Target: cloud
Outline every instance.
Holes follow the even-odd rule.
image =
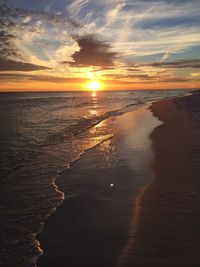
[[[108,2],[106,12],[103,6],[96,17],[96,28],[92,28],[97,33],[103,33],[109,40],[111,42],[114,49],[124,56],[121,60],[128,63],[129,59],[141,61],[149,61],[147,57],[153,55],[155,62],[160,55],[167,54],[172,56],[176,53],[182,52],[185,53],[195,45],[198,45],[200,36],[199,31],[200,20],[199,15],[200,8],[199,1],[174,1],[155,0],[145,1],[140,0],[134,1],[118,1],[112,0],[110,1],[104,1],[104,3]],[[109,13],[116,9],[119,2],[125,2],[126,4],[123,8],[119,10],[116,21],[107,27],[106,19]],[[114,4],[111,6],[111,1]]]
[[[10,73],[6,72],[4,73],[0,73],[0,80],[6,84],[12,82],[12,83],[25,82],[32,81],[54,83],[67,84],[82,84],[88,82],[88,78],[82,78],[60,77],[56,76],[40,75],[35,75],[24,73]],[[158,83],[162,82],[165,83],[170,83],[170,82],[174,83],[191,82],[191,79],[187,78],[175,77],[166,77],[150,76],[145,74],[143,75],[123,75],[119,74],[111,75],[113,74],[109,74],[105,75],[105,77],[109,78],[103,81],[107,84],[139,84],[143,83],[147,84]],[[196,80],[197,82],[198,80],[198,76]]]
[[[175,77],[171,77],[171,78],[162,79],[159,81],[164,82],[180,82],[178,83],[183,82],[188,82],[192,80],[188,78]]]
[[[77,16],[81,10],[86,6],[84,5],[87,5],[89,1],[87,0],[73,0],[71,4],[69,5],[67,9],[68,9],[69,13],[73,14],[73,16]]]
[[[0,71],[32,71],[41,70],[45,70],[49,69],[49,68],[42,66],[32,64],[28,63],[21,62],[19,61],[9,60],[1,58],[0,59]]]
[[[160,62],[162,62],[170,58],[171,54],[168,52],[164,53],[164,54],[160,60]]]
[[[200,59],[196,59],[192,60],[183,60],[167,62],[157,62],[147,65],[150,66],[154,67],[171,68],[200,68]]]
[[[57,14],[49,13],[45,11],[34,11],[25,9],[20,7],[18,8],[11,7],[6,4],[2,4],[0,7],[0,58],[9,58],[16,59],[20,60],[27,59],[28,52],[25,48],[27,42],[29,49],[30,47],[30,43],[33,39],[34,36],[37,40],[34,44],[34,48],[29,52],[33,53],[33,52],[41,40],[41,42],[47,39],[46,42],[49,40],[55,41],[58,38],[53,39],[48,32],[51,29],[55,29],[55,31],[62,33],[64,28],[66,28],[70,31],[81,29],[82,25],[74,19],[70,17],[63,17],[59,13]],[[29,36],[28,40],[24,40],[24,35]],[[45,33],[50,38],[45,38],[43,37]],[[36,50],[38,51],[42,49],[41,48]]]
[[[74,28],[78,28],[82,27],[82,25],[74,19],[71,17],[62,17],[62,13],[56,13],[56,14],[45,11],[38,11],[30,10],[23,8],[19,7],[17,8],[11,7],[6,4],[2,4],[1,6],[0,4],[0,13],[1,21],[20,19],[19,18],[23,20],[17,21],[24,24],[27,24],[34,21],[41,20],[56,24],[63,24],[74,27]]]
[[[94,69],[90,71],[92,72],[103,72],[113,70],[117,69],[116,68],[115,66],[98,66],[94,68],[92,68]]]
[[[153,76],[151,76],[147,74],[130,75],[123,74],[105,74],[106,77],[109,77],[113,79],[135,79],[148,80],[156,78]]]
[[[200,48],[199,44],[200,36],[199,27],[200,23],[199,14],[200,9],[199,0],[108,0],[58,0],[28,0],[0,0],[0,3],[7,3],[7,5],[0,5],[0,70],[24,71],[21,76],[8,75],[7,80],[18,81],[23,79],[63,83],[78,80],[74,78],[65,78],[66,74],[70,77],[87,77],[87,72],[100,72],[94,75],[103,79],[107,77],[110,83],[120,83],[121,78],[123,82],[134,83],[181,82],[186,81],[189,73],[200,68],[199,55]],[[53,71],[43,71],[35,73],[30,73],[31,70],[42,70],[49,69],[42,66],[52,67]],[[194,80],[194,76],[189,77]],[[85,69],[78,67],[86,67]]]
[[[5,58],[11,56],[16,56],[18,54],[17,51],[17,50],[12,43],[13,39],[14,39],[14,35],[1,28],[0,33],[0,56],[1,58]],[[1,25],[1,20],[0,23]]]
[[[23,80],[47,82],[58,83],[83,83],[88,81],[88,79],[86,78],[80,78],[62,77],[53,76],[43,75],[34,75],[23,73],[0,73],[0,79],[6,81],[11,81],[19,82]]]
[[[190,24],[190,26],[199,26],[200,24],[200,19],[198,15],[192,15],[192,14],[189,16],[170,17],[168,18],[151,18],[141,21],[136,24],[135,24],[138,28],[145,29],[163,28],[178,27],[178,26],[187,27],[188,24]]]
[[[80,50],[75,52],[72,56],[73,62],[69,62],[71,66],[103,66],[101,67],[107,66],[111,66],[115,63],[112,62],[116,59],[118,53],[114,52],[111,52],[111,45],[101,40],[95,35],[87,35],[85,36],[76,36],[75,39],[77,42],[80,49]]]
[[[163,83],[172,82],[178,83],[184,82],[188,82],[192,79],[185,77],[169,76],[161,75],[161,73],[157,74],[159,75],[139,74],[134,75],[130,74],[109,74],[103,75],[106,77],[115,80],[128,81],[134,83],[156,83],[165,82]]]
[[[127,68],[129,69],[125,69],[130,72],[136,72],[141,70],[138,68]]]

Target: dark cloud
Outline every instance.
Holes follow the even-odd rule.
[[[17,53],[18,55],[16,48],[12,44],[13,38],[14,40],[14,35],[10,33],[3,29],[0,29],[0,58],[5,58],[11,56],[17,56]],[[1,25],[1,21],[0,23]]]
[[[56,13],[60,11],[65,10],[67,4],[69,4],[74,0],[58,0],[60,1],[52,0],[12,0],[0,0],[0,3],[3,3],[11,5],[13,7],[23,8],[35,11],[35,12],[39,12],[43,10],[47,10],[47,8],[49,12],[54,12]]]
[[[20,53],[18,51],[14,44],[15,35],[12,32],[11,34],[11,30],[15,27],[16,24],[13,18],[14,15],[15,17],[15,12],[11,12],[11,9],[8,8],[7,5],[1,5],[0,8],[0,58],[6,58],[12,56],[19,56]]]
[[[136,75],[132,75],[114,74],[108,74],[104,76],[111,78],[115,80],[122,80],[120,81],[124,80],[122,79],[133,80],[129,82],[136,83],[154,83],[165,82],[163,83],[172,82],[188,82],[192,80],[188,78],[176,77],[166,77],[157,75],[140,74]],[[137,79],[139,80],[134,80]]]
[[[76,66],[83,66],[81,67],[88,66],[101,66],[103,67],[108,66],[112,66],[113,64],[114,59],[116,59],[117,55],[117,53],[113,52],[110,51],[111,47],[110,44],[107,43],[101,40],[95,35],[88,35],[86,36],[77,36],[73,38],[77,41],[77,42],[79,46],[80,50],[76,52],[72,55],[73,62],[70,62],[70,65],[75,67]]]
[[[140,79],[144,80],[142,79],[147,80],[148,78],[148,80],[156,78],[154,76],[150,76],[146,74],[131,75],[115,74],[106,74],[103,76],[109,77],[115,79]]]
[[[148,65],[154,67],[172,68],[200,68],[200,59],[195,59],[193,60],[182,60],[178,61],[164,62],[156,62]]]
[[[13,80],[11,81],[19,82],[23,80],[47,82],[58,83],[83,83],[88,81],[88,79],[84,78],[77,78],[59,77],[44,75],[36,75],[17,73],[0,73],[0,79],[3,80],[4,80],[4,82]]]
[[[129,69],[125,69],[130,72],[136,72],[141,70],[138,68],[127,68]]]
[[[9,60],[1,58],[0,59],[0,71],[31,71],[42,70],[49,69],[49,68],[42,66],[32,64],[28,63],[24,63],[19,61]]]
[[[116,68],[113,66],[100,66],[102,67],[97,67],[99,68],[95,71],[102,71],[113,70]]]
[[[188,82],[192,80],[188,78],[175,77],[172,77],[170,78],[164,78],[159,81],[162,82]]]
[[[58,24],[64,24],[67,26],[71,26],[75,28],[79,28],[83,26],[82,25],[71,17],[62,17],[62,12],[61,15],[47,12],[45,11],[38,11],[30,10],[20,7],[17,8],[11,7],[6,4],[2,4],[1,6],[0,4],[0,16],[2,21],[5,21],[9,19],[14,20],[21,18],[21,19],[25,18],[24,19],[28,16],[32,18],[32,22],[39,19],[47,21],[51,23]],[[21,23],[19,20],[18,23]]]

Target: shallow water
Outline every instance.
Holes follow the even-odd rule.
[[[111,267],[118,266],[123,266],[130,254],[133,245],[134,237],[134,233],[137,226],[138,212],[139,207],[135,207],[135,197],[143,186],[150,181],[152,174],[149,166],[153,158],[149,136],[152,130],[161,123],[147,109],[147,104],[132,112],[121,115],[114,120],[111,117],[103,122],[113,131],[114,135],[93,148],[87,151],[75,162],[71,165],[69,170],[62,173],[56,181],[59,187],[65,194],[65,201],[47,223],[41,235],[37,236],[44,251],[44,255],[38,262],[38,267],[63,266],[107,266]]]
[[[108,119],[115,120],[115,117],[132,110],[146,102],[167,97],[172,97],[185,94],[186,91],[168,91],[150,91],[100,92],[96,95],[84,92],[52,93],[1,93],[0,104],[0,121],[2,126],[0,133],[1,150],[0,151],[1,182],[0,197],[1,203],[0,216],[1,238],[1,262],[15,266],[31,266],[30,260],[32,257],[34,265],[35,258],[40,252],[38,249],[38,245],[35,240],[35,234],[42,229],[43,223],[61,202],[63,195],[58,191],[53,183],[58,173],[68,168],[70,163],[79,157],[86,150],[98,144],[104,140],[115,134],[107,123]]]

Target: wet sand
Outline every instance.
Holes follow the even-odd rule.
[[[65,194],[65,200],[55,213],[49,220],[46,225],[43,232],[39,237],[41,247],[44,251],[44,255],[38,262],[38,267],[49,266],[73,266],[80,267],[91,266],[108,267],[117,266],[121,256],[124,252],[132,239],[134,235],[135,207],[136,196],[143,186],[149,183],[152,177],[152,173],[149,167],[153,157],[149,136],[153,129],[160,123],[145,106],[137,110],[112,119],[103,121],[105,127],[110,127],[115,136],[107,140],[83,154],[79,160],[72,164],[70,169],[59,177],[56,182],[58,186]]]
[[[200,206],[200,121],[200,94],[170,100],[160,101],[152,105],[153,114],[165,123],[156,128],[151,135],[155,157],[152,166],[154,173],[154,180],[145,190],[139,201],[140,206],[138,224],[134,244],[129,250],[121,266],[156,266],[161,267],[182,266],[195,267],[200,266],[200,258],[199,254],[200,242],[200,218],[199,214]]]

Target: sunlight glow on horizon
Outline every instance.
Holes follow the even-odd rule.
[[[99,90],[102,86],[99,82],[95,81],[90,82],[87,86],[87,88],[91,91],[95,91]]]
[[[0,73],[1,79],[0,92],[59,91],[81,91],[132,90],[148,90],[200,88],[200,33],[199,29],[200,25],[199,15],[200,11],[200,1],[196,0],[163,0],[159,1],[151,0],[129,0],[123,1],[119,0],[101,1],[96,0],[88,1],[79,0],[69,1],[62,0],[58,1],[47,0],[43,1],[25,0],[16,1],[12,0],[0,0],[1,30],[0,40],[2,44],[0,48]]]

